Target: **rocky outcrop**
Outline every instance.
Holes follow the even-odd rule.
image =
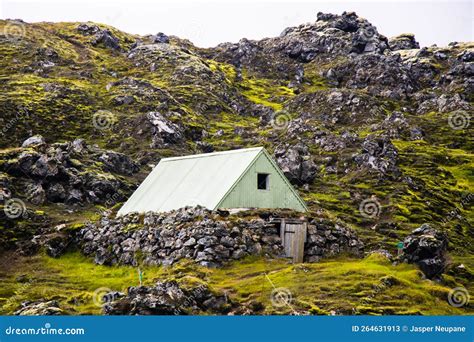
[[[433,228],[427,224],[424,224],[413,231],[404,241],[403,253],[401,257],[404,261],[417,264],[428,279],[435,278],[444,272],[447,260],[446,255],[448,244],[448,239],[446,234]]]
[[[171,144],[180,142],[183,138],[183,131],[181,127],[164,117],[161,113],[157,112],[151,112],[146,115],[152,127],[152,147],[158,148],[162,148]]]
[[[90,25],[86,23],[82,23],[77,27],[77,31],[84,35],[92,35],[93,37],[90,43],[95,46],[101,44],[105,47],[114,50],[121,50],[119,39],[108,29],[102,29],[96,25]]]
[[[131,175],[138,172],[139,168],[137,164],[132,161],[129,157],[121,153],[116,152],[112,151],[106,151],[100,155],[99,160],[104,163],[106,170],[110,172],[126,175]]]
[[[409,66],[403,63],[400,55],[392,54],[382,55],[374,54],[368,55],[360,55],[353,58],[324,72],[324,76],[329,79],[331,83],[339,87],[345,87],[355,89],[366,89],[370,95],[380,95],[395,100],[405,99],[416,90],[419,86],[417,79],[413,76]]]
[[[213,294],[206,285],[202,284],[191,288],[185,288],[181,286],[175,281],[168,281],[164,282],[159,282],[153,286],[128,287],[128,294],[124,297],[106,304],[103,307],[104,313],[108,315],[178,315],[201,314],[221,314],[227,312],[230,307],[230,302],[227,296]]]
[[[244,67],[256,72],[264,74],[269,72],[283,79],[291,79],[297,83],[301,82],[301,68],[296,64],[301,63],[308,63],[319,58],[323,59],[327,57],[368,54],[382,54],[388,47],[387,37],[381,36],[373,25],[353,12],[345,12],[340,15],[318,13],[316,22],[304,24],[294,27],[288,27],[277,37],[254,41],[243,38],[236,44],[227,43],[221,44],[210,51],[213,58],[230,63],[239,68]],[[277,62],[267,59],[270,54]]]
[[[397,177],[399,174],[399,170],[397,166],[398,154],[397,150],[390,140],[384,137],[379,137],[369,136],[362,142],[362,153],[355,156],[354,159],[359,166],[374,170],[382,176],[388,176]]]
[[[281,145],[275,151],[275,155],[277,163],[289,181],[295,184],[300,185],[311,183],[316,176],[318,170],[306,145],[301,143],[293,146]]]
[[[383,130],[386,137],[392,139],[399,139],[403,138],[407,140],[422,140],[425,134],[421,128],[417,126],[412,125],[407,119],[404,114],[400,112],[394,111],[391,115],[387,117],[381,122],[372,126],[374,130]]]
[[[42,300],[40,301],[27,301],[22,303],[20,308],[13,313],[15,315],[24,315],[31,316],[42,315],[40,316],[47,315],[64,315],[63,311],[60,307],[58,302],[56,300],[46,301]]]
[[[0,164],[0,171],[13,177],[15,183],[24,187],[26,199],[33,204],[40,205],[48,202],[74,204],[97,203],[104,203],[113,197],[115,202],[125,198],[124,194],[132,192],[130,187],[120,175],[131,175],[139,170],[138,165],[127,156],[123,154],[111,151],[103,150],[93,146],[89,146],[81,139],[77,139],[71,142],[65,143],[46,144],[42,137],[34,136],[25,141],[22,148],[10,150],[0,156],[6,161]]]
[[[415,38],[414,34],[406,33],[407,34],[402,34],[395,37],[390,38],[388,41],[389,46],[392,51],[402,50],[415,49],[419,49],[420,47],[419,43],[415,40]]]
[[[152,39],[153,43],[160,43],[167,44],[170,42],[169,37],[165,34],[161,32],[160,32],[153,36],[152,35]]]

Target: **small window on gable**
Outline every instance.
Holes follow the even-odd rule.
[[[269,190],[269,174],[262,173],[258,173],[257,176],[257,189],[262,190]]]

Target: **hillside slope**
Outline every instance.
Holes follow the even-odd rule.
[[[444,299],[449,288],[463,285],[473,294],[472,277],[474,242],[472,201],[474,189],[474,147],[472,113],[474,82],[474,42],[453,43],[446,47],[420,47],[411,33],[388,39],[367,21],[353,13],[335,15],[318,13],[316,22],[285,29],[280,36],[256,41],[244,39],[207,49],[198,48],[189,41],[160,33],[149,36],[131,35],[105,25],[92,23],[30,23],[0,20],[0,127],[0,183],[3,214],[11,212],[12,198],[28,216],[3,216],[0,225],[2,261],[17,261],[17,272],[3,264],[1,271],[3,312],[12,313],[21,301],[47,297],[16,280],[25,273],[41,286],[55,281],[29,269],[29,259],[60,269],[61,263],[43,258],[41,246],[30,246],[33,236],[54,237],[59,233],[79,230],[87,222],[97,220],[104,209],[116,209],[162,157],[264,145],[308,204],[310,217],[336,222],[355,230],[369,252],[384,249],[396,255],[396,245],[423,223],[448,234],[449,266],[439,284],[425,284],[413,266],[396,266],[371,260],[336,259],[348,267],[348,273],[334,273],[327,285],[320,284],[311,305],[311,284],[332,264],[309,265],[307,287],[301,287],[285,267],[276,271],[297,298],[301,292],[303,312],[314,304],[327,314],[333,310],[343,313],[372,313],[406,313],[400,291],[386,289],[387,310],[373,309],[382,303],[355,304],[353,294],[367,292],[377,284],[362,281],[368,271],[363,266],[374,266],[376,277],[403,272],[396,286],[407,289],[421,306],[413,310],[419,313],[452,313],[473,308],[452,309]],[[236,292],[235,300],[247,304],[256,299],[251,290],[254,285],[230,284],[241,277],[239,264],[210,276],[210,285]],[[59,294],[60,300],[90,296],[94,285],[72,284]],[[353,273],[358,288],[341,291],[333,303],[324,298],[331,295],[331,288],[345,289],[344,278]],[[428,304],[443,301],[442,309],[431,311]],[[85,266],[85,278],[94,273]],[[170,269],[167,276],[180,278]],[[127,287],[123,281],[118,283],[121,290]],[[7,299],[21,289],[13,301]],[[191,268],[189,275],[201,272]]]

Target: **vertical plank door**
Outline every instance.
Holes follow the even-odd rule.
[[[304,254],[304,244],[306,240],[307,228],[307,223],[305,222],[292,223],[282,220],[281,225],[281,234],[282,242],[286,256],[292,258],[294,263],[299,263],[303,262]]]

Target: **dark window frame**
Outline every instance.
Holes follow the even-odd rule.
[[[268,173],[262,173],[258,172],[257,175],[257,190],[266,190],[266,191],[270,190],[270,174]]]

